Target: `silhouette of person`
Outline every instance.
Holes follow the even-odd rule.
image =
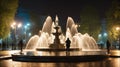
[[[21,52],[19,53],[23,54],[22,53],[23,49],[22,51],[23,46],[23,42],[22,38],[19,42]]]
[[[110,47],[111,45],[108,39],[106,43],[107,47],[107,49],[108,55],[110,52]]]
[[[69,38],[67,38],[66,43],[66,49],[69,49],[70,47],[71,42]]]

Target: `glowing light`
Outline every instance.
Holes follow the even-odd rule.
[[[29,22],[28,24],[27,22],[27,26],[30,26]]]
[[[105,36],[107,36],[107,33],[102,34]]]
[[[18,25],[18,28],[22,27],[22,24],[20,22]]]
[[[18,28],[22,27],[22,24],[21,23],[17,24],[18,23],[14,22],[11,24],[11,26],[14,30],[17,26]]]
[[[75,27],[77,28],[78,26],[76,23]]]
[[[24,26],[25,30],[27,27],[28,26]]]
[[[16,25],[16,22],[14,22],[13,25]]]
[[[27,34],[30,36],[31,36],[31,33]]]
[[[24,27],[25,29],[29,28],[27,27],[31,25],[29,24],[28,22]]]
[[[119,31],[120,31],[120,27],[116,27],[116,30]]]
[[[14,21],[11,26],[14,30],[16,23]]]
[[[99,39],[102,35],[100,34],[98,35]]]

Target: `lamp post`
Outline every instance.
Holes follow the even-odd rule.
[[[11,24],[11,26],[14,31],[14,37],[15,47],[16,50],[17,46],[17,36],[16,31],[17,33],[17,28],[23,27],[22,26],[21,22],[20,24],[19,22],[18,24],[15,22]],[[13,46],[12,44],[12,48],[13,50]]]
[[[120,27],[116,27],[116,29],[118,32],[118,36],[119,48],[120,50]]]
[[[25,33],[24,31],[25,35],[25,44],[27,41],[27,35],[29,28],[30,24],[28,22],[24,27],[25,29]]]

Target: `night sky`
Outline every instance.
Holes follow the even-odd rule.
[[[104,13],[110,5],[111,1],[112,0],[20,0],[19,8],[20,7],[21,7],[29,11],[31,11],[38,14],[39,15],[48,15],[55,16],[57,14],[59,16],[65,17],[66,16],[71,16],[76,17],[80,16],[80,12],[81,8],[82,8],[86,5],[90,5],[95,6],[101,15],[104,14]]]
[[[98,11],[100,18],[101,19],[105,18],[105,10],[106,12],[111,5],[111,0],[20,0],[19,5],[20,8],[24,9],[28,12],[31,12],[35,14],[35,15],[42,16],[42,15],[45,16],[49,16],[47,15],[51,16],[53,21],[55,21],[55,16],[58,15],[59,21],[59,25],[63,27],[61,28],[65,28],[66,26],[65,27],[67,20],[68,16],[72,17],[75,22],[75,23],[79,23],[81,21],[80,18],[80,11],[86,6],[92,6]],[[39,20],[38,21],[39,23]]]
[[[95,7],[98,12],[100,17],[100,19],[101,19],[105,17],[105,10],[106,12],[111,5],[111,0],[20,0],[19,5],[20,8],[24,9],[28,12],[31,12],[35,14],[35,15],[42,16],[42,15],[45,16],[49,16],[47,15],[51,16],[53,21],[55,21],[55,16],[58,15],[59,21],[59,25],[63,27],[61,28],[65,28],[65,27],[67,20],[68,16],[72,17],[74,19],[75,23],[79,23],[81,21],[80,16],[80,11],[87,5],[94,6],[94,9]]]

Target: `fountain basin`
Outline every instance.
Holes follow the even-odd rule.
[[[81,62],[90,61],[94,61],[103,60],[109,57],[108,55],[92,55],[78,56],[32,56],[18,55],[12,55],[13,59],[12,57],[13,61],[27,62]]]
[[[28,62],[76,62],[91,61],[95,61],[107,59],[107,58],[110,56],[106,54],[106,51],[67,51],[55,52],[57,51],[53,52],[55,51],[50,52],[44,51],[26,51],[28,52],[24,52],[23,54],[18,53],[14,54],[12,54],[12,59],[13,61]]]
[[[46,48],[36,48],[37,51],[81,51],[83,49],[79,48],[72,48],[68,49],[62,48],[57,49],[55,48],[56,49]]]

